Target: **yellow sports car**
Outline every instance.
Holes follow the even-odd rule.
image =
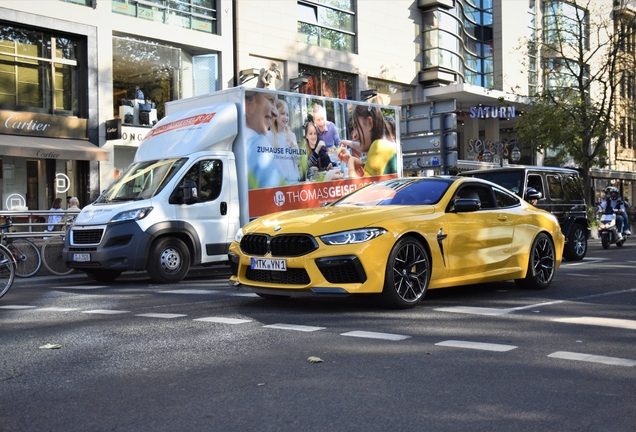
[[[238,231],[229,252],[234,284],[265,297],[299,295],[381,294],[386,305],[396,308],[414,307],[430,289],[514,279],[520,286],[533,289],[543,289],[549,286],[561,262],[564,240],[557,219],[549,213],[532,206],[505,189],[493,183],[475,178],[441,176],[421,178],[402,178],[370,184],[324,207],[275,213],[254,220]]]

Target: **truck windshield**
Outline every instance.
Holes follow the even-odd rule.
[[[95,203],[105,203],[121,201],[130,201],[148,199],[160,192],[185,162],[185,158],[170,159],[147,161],[132,164],[107,190],[103,192]]]

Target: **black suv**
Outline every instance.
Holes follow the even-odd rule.
[[[550,212],[557,217],[566,240],[563,256],[568,260],[581,260],[585,257],[587,250],[587,240],[591,231],[588,223],[586,207],[583,190],[579,174],[576,170],[571,169],[539,166],[529,166],[516,165],[504,167],[464,172],[460,175],[485,179],[507,188],[523,198],[527,187],[533,188],[542,193],[542,197],[535,206]]]

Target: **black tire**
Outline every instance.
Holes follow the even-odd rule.
[[[115,280],[121,275],[121,271],[102,269],[98,269],[96,270],[85,270],[87,276],[91,279],[95,281],[104,282],[110,282]]]
[[[552,281],[555,273],[556,257],[554,243],[546,233],[540,233],[535,239],[530,250],[529,262],[526,277],[515,281],[519,287],[539,290],[548,288]]]
[[[575,224],[568,237],[568,240],[565,246],[564,252],[564,256],[567,260],[574,261],[583,260],[586,255],[588,247],[587,242],[587,231],[581,224]]]
[[[147,264],[147,271],[151,279],[157,283],[176,283],[182,280],[187,274],[190,268],[190,252],[184,242],[177,238],[169,237],[164,237],[155,241],[151,246]]]
[[[603,249],[609,249],[610,247],[609,233],[602,233],[601,236],[601,242]]]
[[[616,241],[616,246],[618,247],[622,247],[624,244],[625,240],[623,240],[625,239],[621,240],[617,242]]]
[[[7,245],[7,248],[13,253],[16,263],[16,276],[26,278],[36,275],[42,266],[42,257],[39,249],[31,240],[20,238],[11,240]]]
[[[6,294],[11,287],[13,283],[15,276],[15,264],[13,256],[9,250],[4,247],[5,246],[0,245],[0,297]]]
[[[404,237],[397,242],[392,249],[387,262],[382,296],[384,304],[392,308],[403,309],[415,307],[425,295],[429,285],[431,266],[428,252],[417,239],[410,237]]]
[[[74,271],[73,269],[68,267],[63,259],[62,253],[64,246],[64,238],[61,236],[52,236],[45,241],[42,247],[42,258],[44,266],[52,273],[61,276],[67,275]]]

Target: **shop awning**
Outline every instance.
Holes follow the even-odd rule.
[[[604,170],[595,168],[591,168],[590,173],[591,177],[595,178],[612,179],[618,179],[625,180],[636,181],[636,173],[632,172],[624,171],[608,170]]]
[[[109,153],[87,141],[65,139],[45,138],[26,136],[8,135],[2,134],[0,137],[0,155],[7,156],[13,156],[31,158],[40,158],[70,160],[86,160],[107,161],[109,158]]]

